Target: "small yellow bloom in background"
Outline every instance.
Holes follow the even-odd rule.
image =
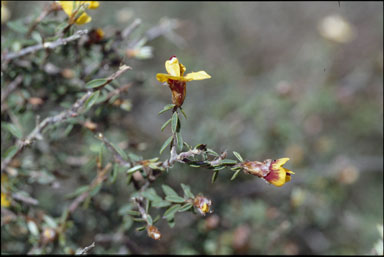
[[[202,80],[212,78],[204,71],[193,72],[189,73],[184,76],[184,72],[186,71],[186,67],[180,63],[176,56],[172,56],[170,59],[165,62],[165,67],[168,73],[169,74],[159,73],[156,75],[156,79],[162,83],[167,82],[172,92],[172,101],[178,108],[183,104],[186,94],[186,82],[194,80]]]
[[[88,9],[95,9],[99,7],[99,2],[97,1],[58,1],[64,11],[69,17],[71,23],[71,19],[74,19],[74,16],[78,13],[80,6],[83,6]],[[78,25],[82,25],[87,23],[91,21],[93,19],[86,13],[84,12],[76,19],[75,23]]]
[[[201,215],[205,216],[205,214],[210,212],[210,208],[212,203],[211,200],[203,196],[199,195],[195,197],[193,204],[199,212]]]
[[[1,192],[1,207],[9,207],[11,205],[10,201],[5,193]]]
[[[293,172],[283,167],[282,167],[290,158],[282,158],[275,160],[268,159],[263,162],[253,161],[247,161],[242,163],[241,165],[245,172],[249,174],[255,175],[263,179],[269,183],[279,187],[283,185],[291,180],[291,174],[296,174]]]

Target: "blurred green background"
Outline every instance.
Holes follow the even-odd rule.
[[[100,2],[100,8],[88,12],[94,20],[84,27],[101,27],[107,35],[118,29],[124,29],[137,17],[143,22],[135,33],[139,34],[152,27],[165,17],[176,20],[178,27],[175,34],[157,38],[147,44],[154,48],[154,58],[146,60],[125,59],[125,63],[133,67],[135,76],[144,81],[141,86],[134,87],[124,96],[133,104],[129,111],[111,107],[105,110],[102,118],[89,116],[112,141],[125,143],[127,150],[148,158],[156,156],[161,145],[170,135],[170,130],[160,131],[160,127],[169,117],[169,113],[156,115],[171,99],[170,90],[155,80],[156,73],[165,73],[164,61],[175,54],[189,71],[204,70],[213,77],[207,80],[187,84],[187,96],[183,106],[189,118],[182,121],[182,136],[191,145],[203,143],[218,151],[227,150],[230,158],[235,150],[248,160],[289,157],[286,167],[296,172],[291,181],[280,188],[268,185],[258,178],[241,173],[235,181],[230,181],[231,172],[223,170],[213,186],[210,181],[211,171],[189,168],[179,164],[158,180],[156,188],[164,182],[181,192],[180,183],[189,184],[193,192],[200,192],[212,199],[214,212],[206,217],[183,213],[176,214],[176,226],[171,229],[164,220],[158,224],[163,238],[157,242],[134,230],[135,225],[123,232],[144,253],[195,254],[369,254],[380,237],[376,227],[383,222],[383,2],[328,2]],[[79,212],[71,235],[79,246],[88,245],[100,234],[113,234],[121,219],[116,213],[119,207],[128,201],[132,188],[127,188],[123,180],[113,185],[104,185],[102,193],[95,197],[95,202],[112,202],[98,215],[90,210]],[[77,127],[67,137],[56,140],[50,151],[87,157],[91,145],[97,143],[92,134]],[[87,182],[62,182],[60,189],[30,184],[28,189],[52,215],[60,216],[60,208],[57,203],[65,200],[62,195]],[[8,2],[12,20],[38,12],[44,2]],[[96,243],[93,253],[130,253],[124,242],[101,244]],[[55,155],[46,150],[47,163],[70,174],[66,164],[56,162]],[[17,251],[15,243],[12,247],[2,236],[2,249],[6,246],[9,252]],[[43,109],[38,111],[44,118],[48,112]],[[70,171],[85,172],[81,166]],[[165,151],[161,156],[164,161],[168,155]],[[29,119],[34,127],[34,114]],[[129,145],[141,146],[128,150]]]

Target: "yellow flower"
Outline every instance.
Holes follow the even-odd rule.
[[[69,16],[70,20],[74,19],[79,10],[79,7],[82,6],[89,9],[95,9],[99,7],[99,2],[97,1],[58,1],[65,13]],[[92,18],[84,12],[75,20],[76,24],[81,25],[90,22]]]
[[[1,192],[1,207],[9,207],[11,205],[10,202],[10,201],[5,193]]]
[[[291,180],[291,174],[296,174],[293,172],[283,167],[282,167],[290,158],[282,158],[275,160],[268,159],[263,162],[254,161],[250,161],[244,162],[241,165],[246,173],[252,174],[262,178],[269,183],[279,187],[284,185],[287,182]]]
[[[162,83],[167,82],[172,92],[172,101],[178,108],[182,105],[184,101],[186,93],[186,82],[194,80],[199,80],[208,79],[212,77],[204,71],[193,72],[189,73],[184,76],[184,73],[186,70],[185,66],[179,62],[176,56],[172,56],[170,59],[165,62],[165,67],[168,73],[169,74],[159,73],[156,75],[156,79]]]

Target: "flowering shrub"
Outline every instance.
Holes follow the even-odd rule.
[[[316,194],[324,188],[325,181],[315,178],[317,192],[308,190],[298,167],[304,151],[299,143],[290,147],[283,155],[267,147],[252,151],[224,141],[220,150],[206,138],[202,139],[190,131],[200,125],[188,118],[197,114],[203,117],[213,115],[216,99],[201,107],[206,99],[202,96],[199,103],[194,103],[187,97],[193,94],[208,90],[228,77],[211,68],[215,63],[201,54],[198,58],[206,64],[202,65],[176,52],[156,62],[156,38],[165,38],[182,45],[177,29],[179,23],[168,18],[142,32],[141,19],[135,19],[122,29],[96,24],[108,3],[93,1],[57,1],[46,3],[36,16],[14,20],[4,20],[5,36],[2,40],[2,95],[1,100],[2,130],[1,188],[2,226],[2,252],[8,253],[50,254],[123,253],[148,253],[150,247],[154,253],[165,252],[173,247],[167,244],[173,235],[190,240],[195,247],[191,253],[249,253],[252,246],[264,253],[298,254],[296,245],[286,234],[293,230],[294,219],[301,219],[303,205],[312,216],[302,222],[314,219],[320,226],[326,214],[317,214],[317,207],[329,204]],[[269,115],[274,116],[273,112],[264,111],[264,120],[254,123],[267,127],[268,135],[259,140],[274,143],[276,148],[286,147],[281,135],[291,128],[283,126],[278,129],[269,123]],[[233,114],[237,123],[228,124],[232,129],[247,121],[238,118],[242,112],[254,114],[254,98],[232,100],[242,110]],[[346,184],[353,184],[359,177],[355,167],[346,165],[339,179]],[[280,99],[270,104],[289,104],[290,85],[282,83],[277,89]],[[164,121],[163,125],[150,126],[150,133],[141,130],[140,123],[149,118]],[[162,109],[155,106],[159,103],[155,91],[168,95],[165,85],[171,90],[171,97]],[[274,203],[272,198],[256,199],[262,189],[268,195],[277,194],[280,202]],[[260,179],[266,182],[266,187],[244,186],[245,183],[257,183]],[[319,127],[315,116],[307,128]],[[318,143],[318,149],[327,149],[327,140]],[[239,201],[245,193],[248,197],[243,205]],[[218,134],[230,128],[217,127]],[[301,186],[285,191],[301,181]],[[255,234],[263,236],[254,242]],[[12,13],[4,9],[8,19]],[[292,215],[282,213],[287,208]],[[242,156],[252,156],[250,161]],[[152,101],[157,104],[145,106]]]

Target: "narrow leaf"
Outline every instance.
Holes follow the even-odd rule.
[[[7,129],[11,134],[19,139],[23,138],[22,137],[22,132],[18,127],[11,123],[6,122],[2,122],[2,124],[1,124],[3,128]]]
[[[142,165],[138,165],[136,166],[135,166],[131,168],[128,170],[127,169],[127,174],[130,174],[135,172],[143,168],[143,166]]]
[[[166,185],[162,185],[162,188],[166,196],[178,196],[178,194],[170,187]]]
[[[163,217],[164,219],[171,220],[173,219],[175,214],[181,207],[181,205],[179,204],[175,204],[177,205],[174,205],[169,208],[164,212]]]
[[[234,151],[233,152],[233,153],[240,162],[244,162],[243,158],[241,156],[238,152]]]
[[[170,136],[164,143],[161,148],[160,151],[160,155],[164,150],[171,142],[173,138],[173,136]]]
[[[194,205],[191,203],[187,203],[181,207],[178,211],[179,212],[183,212],[188,210]]]
[[[178,122],[178,113],[176,112],[174,112],[172,116],[172,132],[175,133],[176,133]]]
[[[100,92],[101,91],[97,91],[93,93],[92,94],[87,100],[84,105],[85,106],[85,110],[87,110],[95,104],[99,96]]]
[[[176,105],[173,104],[169,104],[165,106],[158,114],[160,114],[165,112],[171,109]]]
[[[119,154],[124,160],[127,160],[127,156],[125,152],[118,146],[116,144],[110,143],[112,146]]]
[[[181,133],[176,133],[177,145],[179,151],[182,151],[183,147],[183,139],[181,135]]]
[[[170,119],[168,120],[162,125],[161,130],[162,131],[166,128],[171,121],[173,119]]]
[[[190,187],[182,183],[181,186],[184,192],[185,199],[186,198],[193,198],[195,197],[193,193],[191,192]]]
[[[185,118],[186,119],[187,119],[187,115],[186,114],[182,108],[180,108],[181,111]]]
[[[165,200],[168,201],[178,203],[184,203],[185,201],[185,199],[179,196],[171,195],[167,196],[166,195]]]
[[[87,83],[85,87],[88,88],[96,88],[101,86],[105,84],[108,80],[106,79],[97,79],[93,80]]]
[[[235,179],[238,175],[241,170],[237,170],[233,175],[231,178],[231,181]]]
[[[219,171],[215,171],[212,176],[211,183],[213,184],[217,178],[218,174]]]

